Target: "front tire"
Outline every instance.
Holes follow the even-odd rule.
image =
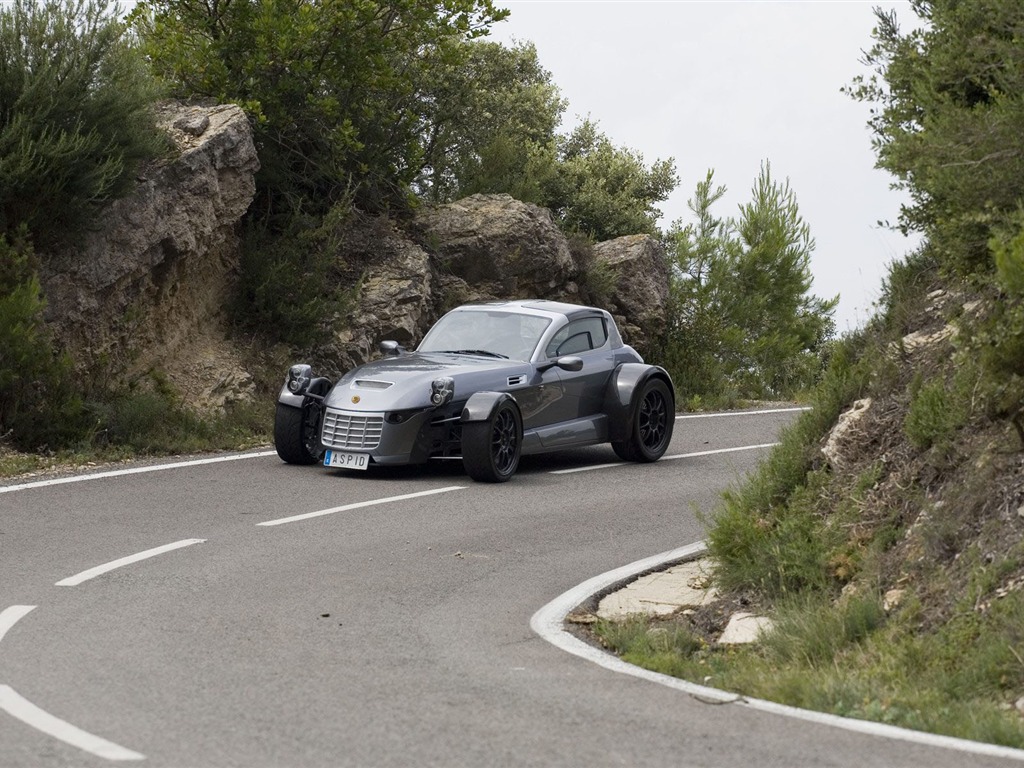
[[[307,465],[318,463],[321,455],[318,438],[319,416],[319,406],[310,402],[299,408],[278,403],[276,407],[274,433],[275,448],[280,458],[288,464]]]
[[[476,481],[498,483],[508,481],[517,470],[522,449],[522,423],[518,408],[508,399],[498,404],[490,418],[485,421],[467,423],[462,426],[462,443],[463,463],[468,475]]]
[[[647,381],[638,394],[638,401],[634,411],[628,440],[611,443],[614,450],[621,460],[637,462],[654,462],[661,458],[671,441],[675,419],[674,400],[669,386],[661,379],[654,378]]]

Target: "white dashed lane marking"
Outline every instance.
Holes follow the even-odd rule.
[[[464,486],[451,486],[431,490],[353,503],[337,507],[306,513],[278,519],[257,523],[258,526],[275,526],[293,522],[301,521],[356,509],[417,498],[464,489]]]
[[[97,566],[57,582],[54,586],[75,586],[113,570],[178,549],[196,544],[205,542],[205,539],[186,539],[141,552]]]
[[[52,737],[96,756],[114,761],[135,761],[145,759],[144,755],[125,748],[107,740],[89,733],[46,712],[21,696],[8,685],[0,685],[0,709],[29,726]]]
[[[774,447],[779,443],[770,443],[713,450],[668,456],[664,456],[658,461],[666,461],[706,456],[727,453],[762,449]],[[637,466],[629,462],[618,462],[551,471],[551,474],[566,474],[619,467]]]

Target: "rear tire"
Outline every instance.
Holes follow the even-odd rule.
[[[462,426],[462,443],[463,463],[468,475],[476,481],[498,483],[508,481],[517,470],[522,449],[522,423],[518,409],[513,402],[504,399],[495,409],[493,414],[486,421],[467,423]]]
[[[654,462],[661,458],[671,441],[675,418],[673,397],[669,386],[661,379],[654,378],[647,381],[642,387],[637,395],[637,402],[630,427],[630,435],[627,440],[611,443],[615,452],[623,461],[642,462]]]
[[[274,433],[275,448],[280,458],[288,464],[307,465],[318,463],[321,456],[318,438],[319,416],[320,407],[316,403],[308,403],[299,408],[278,403],[276,407]]]

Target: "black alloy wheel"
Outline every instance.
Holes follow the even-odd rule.
[[[646,393],[643,400],[640,404],[637,427],[640,441],[647,452],[664,451],[669,420],[668,407],[664,393],[657,388],[651,388]]]
[[[462,431],[463,462],[467,472],[472,479],[487,482],[505,482],[511,478],[518,468],[522,445],[522,424],[518,409],[512,401],[506,399],[497,405],[494,412],[487,421],[465,424]]]
[[[627,461],[642,462],[651,462],[659,460],[667,449],[671,439],[675,422],[674,401],[670,387],[661,379],[654,378],[647,381],[640,390],[632,421],[629,437],[624,441],[612,443],[612,447],[620,458]]]
[[[280,458],[287,463],[305,465],[318,463],[321,456],[318,434],[321,408],[319,404],[310,400],[300,408],[278,403],[276,407],[274,431],[275,448]]]

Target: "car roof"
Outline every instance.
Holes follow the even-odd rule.
[[[511,310],[522,309],[536,312],[561,315],[567,318],[571,318],[581,314],[607,314],[602,310],[597,308],[549,300],[531,299],[519,299],[521,300],[499,301],[464,305],[457,308],[459,310],[488,310],[498,308],[507,308]]]

